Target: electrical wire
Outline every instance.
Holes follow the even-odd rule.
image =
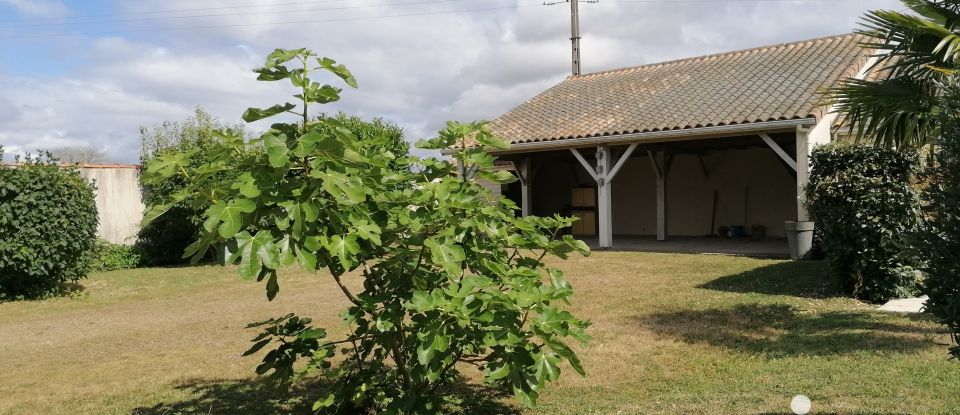
[[[12,19],[0,20],[0,24],[12,23],[17,24],[38,21],[67,21],[77,19],[87,19],[99,17],[148,15],[156,14],[179,13],[218,10],[228,10],[250,8],[266,8],[282,6],[325,4],[351,1],[349,0],[315,0],[311,1],[286,2],[266,4],[247,4],[211,7],[176,9],[170,9],[134,12],[122,12],[91,14],[85,14],[66,17],[45,17]],[[603,3],[726,3],[736,2],[747,3],[792,3],[815,2],[829,2],[838,0],[599,0]],[[87,22],[75,22],[79,23],[89,23]]]
[[[0,36],[0,40],[41,39],[76,36],[94,36],[163,31],[185,31],[263,26],[356,21],[438,15],[518,9],[523,7],[540,6],[544,3],[519,3],[515,5],[454,10],[433,11],[374,16],[366,16],[271,22],[226,24],[217,25],[174,27],[129,29],[108,31],[70,32],[30,34],[16,34],[9,36]],[[600,0],[599,4],[622,3],[654,4],[715,3],[818,3],[835,2],[841,0]],[[281,11],[269,13],[248,12],[191,16],[171,16],[156,18],[127,19],[126,21],[151,21],[155,20],[200,17],[219,17],[235,15],[248,15],[290,13],[295,11]],[[312,10],[323,11],[369,7],[378,7],[450,2],[464,0],[424,0],[419,2],[397,3],[384,3],[375,5],[347,6]],[[211,8],[177,9],[144,13],[159,13],[239,8],[262,7],[258,5],[239,5]],[[342,0],[326,0],[322,1],[276,3],[272,6],[281,5],[327,3]],[[0,29],[8,29],[16,27],[0,26]],[[97,23],[111,23],[115,21],[103,21]],[[111,15],[122,15],[119,13]],[[128,15],[133,13],[121,14]]]
[[[0,20],[0,23],[57,20],[67,20],[75,18],[81,19],[95,17],[121,16],[136,15],[186,12],[233,9],[250,8],[257,8],[294,5],[320,4],[340,2],[349,0],[315,0],[311,1],[306,1],[264,4],[259,4],[237,5],[213,7],[178,9],[170,9],[150,11],[132,12],[121,12],[77,15],[68,17],[46,17],[15,19]]]
[[[0,40],[40,39],[73,36],[94,36],[161,31],[182,31],[262,26],[336,22],[357,21],[395,18],[439,15],[517,9],[522,7],[541,6],[540,2],[535,4],[520,4],[508,6],[425,12],[409,13],[375,16],[366,16],[342,18],[316,19],[277,22],[247,23],[181,27],[151,28],[111,31],[91,32],[56,33],[28,35],[0,36]]]
[[[299,9],[291,10],[265,11],[225,13],[176,16],[144,17],[120,19],[98,20],[94,20],[79,22],[42,23],[22,25],[0,25],[0,28],[13,28],[46,27],[109,23],[123,23],[145,21],[160,21],[199,18],[210,18],[236,16],[280,14],[291,13],[308,13],[324,11],[370,8],[393,6],[398,6],[430,4],[456,2],[466,0],[424,0],[419,1],[400,3],[384,3],[368,5],[359,5],[322,8]]]

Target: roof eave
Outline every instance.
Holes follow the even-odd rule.
[[[518,143],[512,144],[508,150],[490,151],[494,154],[508,154],[547,151],[553,150],[604,145],[626,145],[635,143],[646,144],[662,142],[717,138],[718,137],[744,135],[752,133],[787,131],[800,127],[814,126],[819,122],[815,117],[797,119],[781,120],[696,128],[590,137],[561,139]],[[451,149],[444,149],[441,154],[448,155],[452,154],[457,150]]]

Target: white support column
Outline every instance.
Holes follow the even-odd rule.
[[[612,190],[610,173],[612,164],[611,161],[611,152],[609,146],[598,146],[596,154],[596,175],[598,186],[598,210],[599,232],[599,245],[601,249],[612,247],[613,242],[612,219]]]
[[[657,151],[655,156],[652,151],[647,151],[656,174],[657,194],[657,241],[666,241],[668,238],[668,217],[667,194],[667,180],[670,164],[667,160],[666,152],[662,151]]]
[[[521,184],[521,213],[522,217],[530,216],[532,207],[531,178],[531,170],[530,165],[531,163],[529,158],[525,158],[518,164],[520,165],[514,164]]]
[[[808,221],[810,220],[806,205],[806,200],[805,189],[809,180],[810,167],[809,162],[809,137],[811,129],[800,126],[798,126],[796,136],[796,148],[797,160],[796,158],[797,186],[796,190],[797,198],[797,221]]]
[[[603,249],[612,247],[613,241],[612,218],[612,181],[617,174],[636,149],[638,144],[630,144],[614,165],[613,156],[609,146],[597,146],[596,151],[596,167],[591,166],[577,149],[569,149],[575,157],[596,182],[598,187],[599,246]]]

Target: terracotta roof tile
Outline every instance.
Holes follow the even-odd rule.
[[[818,91],[835,83],[838,79],[855,75],[868,58],[868,53],[858,46],[859,36],[850,34],[614,70],[570,77],[491,122],[493,134],[516,143],[694,128],[768,121],[823,117],[824,109],[819,106]]]

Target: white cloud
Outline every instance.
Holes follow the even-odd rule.
[[[0,0],[0,4],[10,6],[22,15],[33,18],[41,18],[60,17],[66,15],[69,9],[62,1],[56,0]]]
[[[150,96],[131,93],[119,85],[103,81],[92,81],[73,79],[61,79],[54,83],[42,82],[25,78],[13,78],[0,81],[0,87],[21,115],[17,119],[5,122],[0,129],[0,141],[7,149],[9,154],[22,151],[73,145],[92,145],[106,148],[110,157],[119,161],[134,161],[138,155],[137,126],[165,119],[180,119],[190,114],[191,106],[162,101]]]
[[[80,37],[56,40],[50,47],[70,51],[65,56],[79,64],[65,75],[25,77],[0,76],[0,142],[10,150],[69,142],[103,146],[116,161],[136,161],[138,126],[186,118],[198,104],[225,120],[237,120],[247,106],[267,106],[286,99],[291,89],[255,81],[251,71],[272,48],[305,46],[342,62],[354,71],[362,88],[343,92],[344,101],[323,110],[332,112],[340,109],[364,116],[382,116],[403,126],[412,141],[435,133],[447,119],[467,120],[493,117],[530,98],[570,74],[569,15],[564,5],[484,12],[290,25],[272,24],[204,30],[161,31],[92,38]],[[813,2],[734,2],[718,4],[606,3],[583,5],[583,67],[588,72],[847,32],[867,7],[894,7],[897,0],[876,0],[867,5],[859,1]],[[175,27],[241,25],[299,20],[391,15],[421,11],[490,7],[527,2],[519,0],[485,1],[481,3],[462,1],[444,5],[400,6],[309,13],[244,15],[139,23],[129,29]],[[185,0],[118,2],[121,12],[230,6],[227,0],[197,2]],[[0,0],[6,3],[27,3],[23,0]]]

